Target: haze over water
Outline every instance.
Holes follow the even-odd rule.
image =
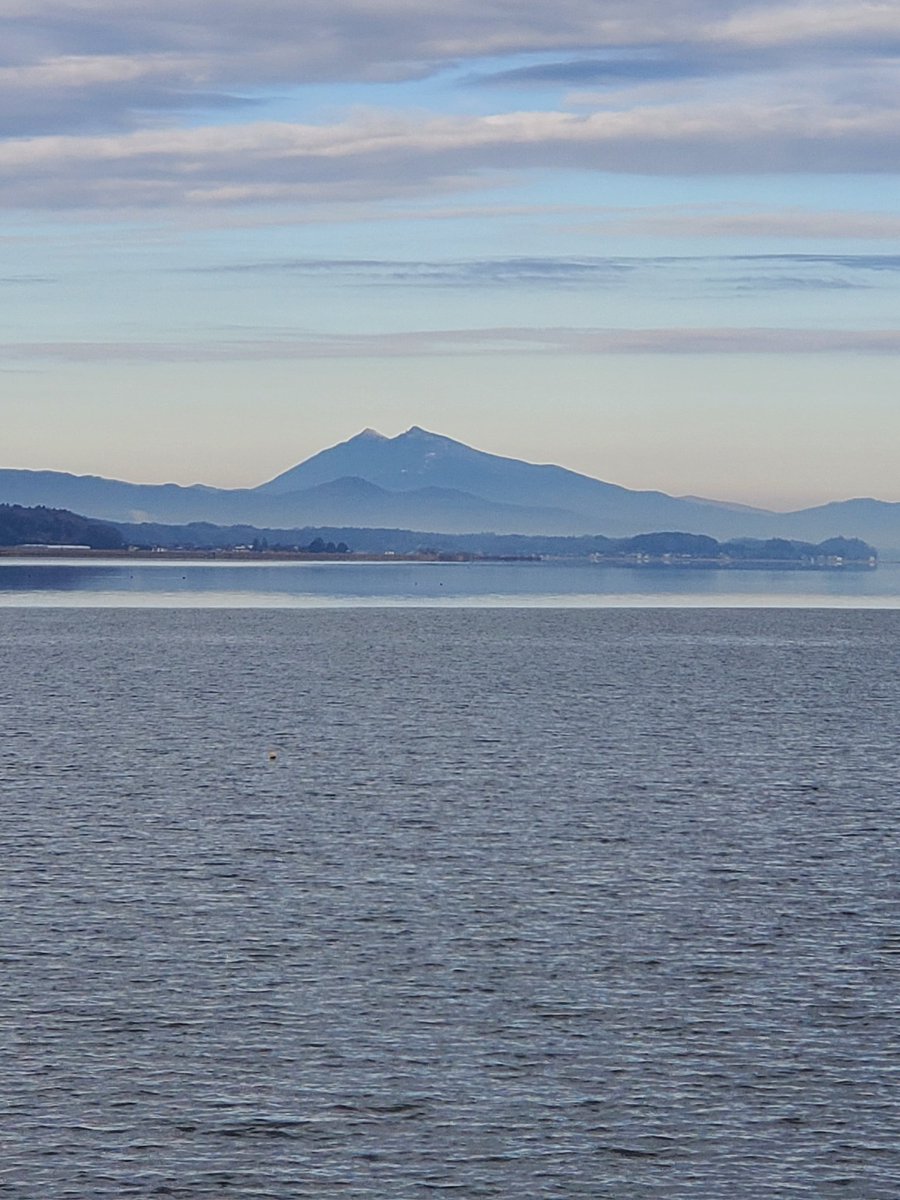
[[[132,1196],[421,1198],[449,1190],[468,1197],[747,1198],[766,1196],[893,1200],[900,1166],[896,1087],[898,919],[896,782],[900,615],[870,611],[356,609],[352,611],[39,610],[0,611],[0,662],[5,688],[0,793],[5,839],[2,1007],[4,1155],[0,1191],[18,1200]]]

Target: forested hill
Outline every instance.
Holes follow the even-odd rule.
[[[57,546],[84,546],[93,549],[109,550],[121,548],[123,544],[122,534],[112,526],[62,509],[0,504],[0,546],[46,545]]]

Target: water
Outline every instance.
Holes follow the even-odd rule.
[[[3,885],[0,913],[0,1195],[23,1200],[148,1197],[404,1200],[415,1197],[759,1200],[763,1196],[895,1200],[900,1172],[898,1085],[900,925],[897,818],[900,613],[872,611],[353,608],[344,610],[6,609],[1,612]]]
[[[317,562],[244,562],[81,560],[0,560],[0,607],[210,607],[279,608],[404,606],[409,607],[805,607],[900,608],[900,564],[884,564],[874,571],[719,570],[672,566],[625,568],[575,561],[499,563]]]

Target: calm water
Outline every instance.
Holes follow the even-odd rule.
[[[436,564],[432,563],[198,562],[46,561],[0,559],[0,607],[325,607],[643,607],[652,606],[900,608],[900,564],[883,564],[875,571],[714,570],[685,567],[617,568],[582,562]]]
[[[896,1200],[899,1179],[900,889],[897,812],[900,613],[871,611],[359,608],[344,610],[5,609],[0,613],[2,876],[0,919],[0,1195],[30,1200],[148,1197],[403,1200],[416,1197],[702,1200],[796,1197]]]

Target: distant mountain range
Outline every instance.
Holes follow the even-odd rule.
[[[818,542],[837,535],[862,538],[882,549],[900,548],[900,504],[858,498],[784,514],[694,497],[674,497],[661,492],[629,490],[555,465],[539,465],[479,451],[458,441],[414,427],[391,439],[370,429],[317,454],[253,489],[219,489],[205,486],[149,485],[48,471],[0,470],[0,503],[66,508],[102,520],[133,523],[183,524],[193,522],[273,528],[364,527],[415,529],[447,534],[470,533],[631,536],[665,529],[706,534],[718,539],[783,537]]]

